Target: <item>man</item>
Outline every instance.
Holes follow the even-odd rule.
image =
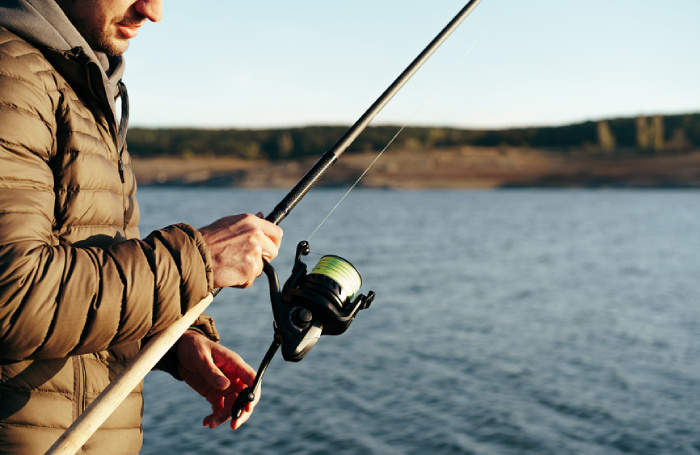
[[[271,261],[277,254],[283,232],[275,225],[253,215],[230,216],[198,230],[184,224],[169,226],[139,240],[135,182],[124,143],[128,110],[125,87],[121,82],[124,51],[146,21],[159,21],[162,13],[161,0],[0,0],[0,453],[44,453],[152,336],[178,319],[216,287],[247,287],[261,273],[263,260]],[[255,371],[233,352],[217,344],[218,336],[210,318],[202,316],[158,366],[188,383],[211,403],[212,411],[203,424],[213,428],[225,422],[237,393],[252,382]],[[142,387],[137,388],[83,447],[83,453],[137,453],[141,445]],[[242,417],[230,424],[235,429],[253,412],[250,404]]]

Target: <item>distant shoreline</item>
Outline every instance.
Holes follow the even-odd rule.
[[[620,153],[610,154],[581,151],[557,151],[510,147],[471,147],[466,146],[425,151],[411,150],[391,150],[382,156],[360,182],[360,186],[371,188],[414,189],[482,189],[526,187],[700,188],[700,150],[664,154]],[[291,188],[321,156],[289,161],[246,160],[236,158],[132,158],[132,164],[140,186],[204,186],[255,188]],[[376,157],[376,153],[351,153],[347,152],[318,184],[326,186],[350,186]]]

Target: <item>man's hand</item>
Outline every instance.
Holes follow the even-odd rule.
[[[214,282],[215,287],[233,287],[248,288],[263,271],[263,260],[269,262],[277,256],[282,237],[282,231],[280,227],[262,218],[262,214],[255,215],[246,214],[226,217],[216,221],[200,230],[210,250],[213,262]]]
[[[231,408],[238,394],[245,388],[253,384],[256,372],[238,354],[212,341],[200,333],[189,329],[181,338],[177,345],[178,372],[184,381],[208,401],[212,408],[212,413],[204,418],[203,425],[213,429],[226,422],[230,417]],[[248,404],[244,410],[240,418],[231,422],[231,429],[238,429],[250,416],[259,398],[258,392],[255,402]]]

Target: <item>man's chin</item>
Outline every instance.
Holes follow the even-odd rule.
[[[116,57],[120,56],[126,52],[129,44],[129,40],[120,40],[101,50],[108,56]]]
[[[109,39],[103,38],[96,42],[92,43],[88,43],[94,51],[103,53],[109,56],[116,57],[120,56],[127,50],[129,43],[129,39],[115,38]]]

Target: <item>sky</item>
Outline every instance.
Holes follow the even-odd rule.
[[[260,0],[243,2],[235,0],[165,0],[163,21],[145,24],[126,52],[127,71],[124,80],[130,92],[130,125],[142,127],[262,128],[319,125],[352,125],[461,9],[467,0]],[[374,120],[373,124],[498,128],[568,124],[605,118],[700,112],[700,58],[696,52],[700,41],[700,0],[483,0],[472,14]]]

